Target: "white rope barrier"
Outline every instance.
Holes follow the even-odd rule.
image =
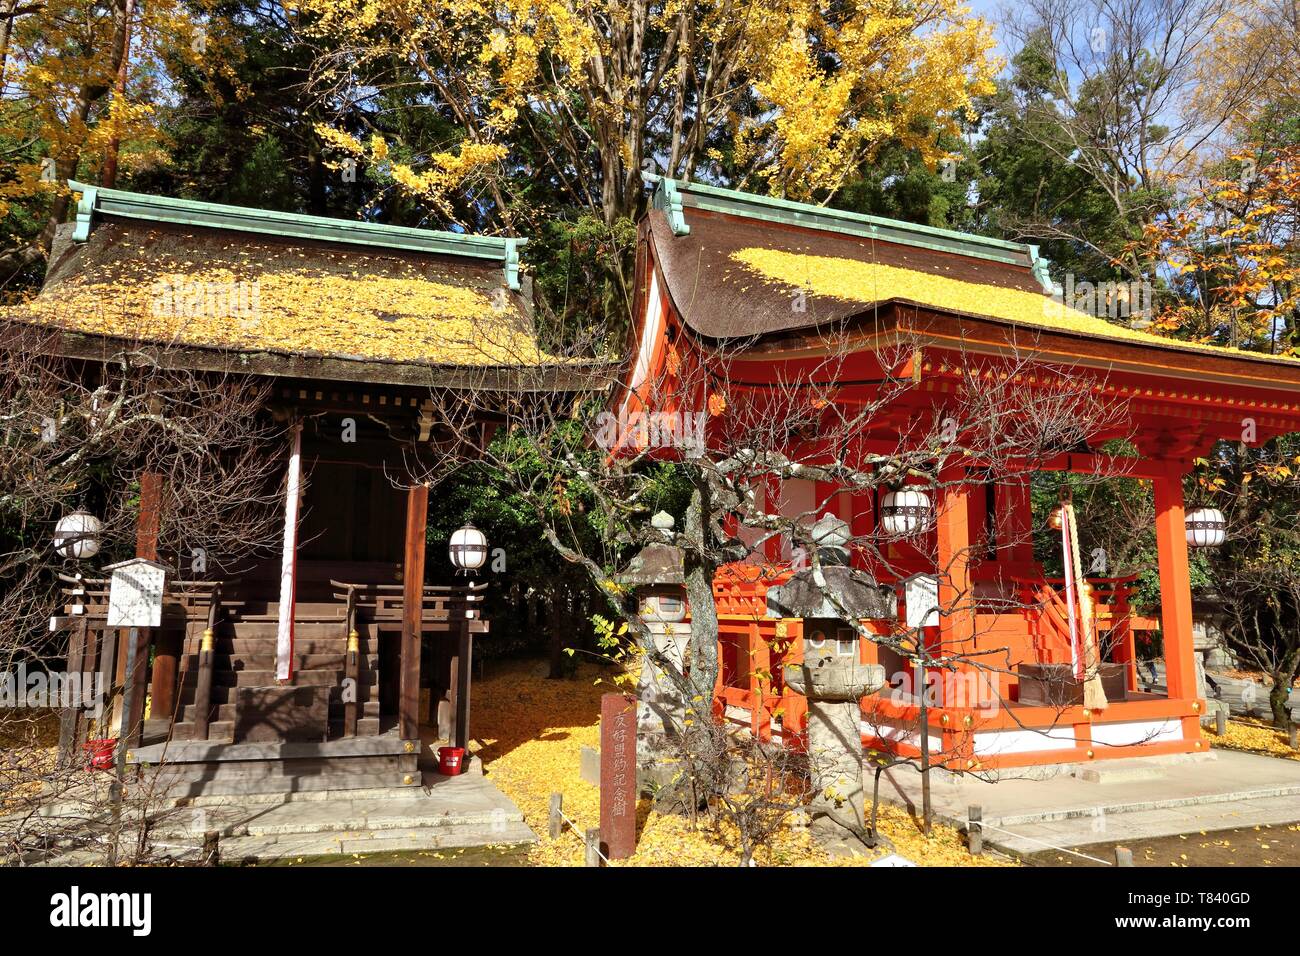
[[[578,834],[585,844],[584,830],[578,823],[574,821],[565,814],[562,809],[558,810],[559,815],[569,826],[574,833]],[[611,863],[610,859],[601,852],[598,843],[593,849],[598,856],[607,864]]]
[[[977,824],[981,830],[989,829],[996,830],[1029,842],[1054,850],[1062,852],[1106,866],[1112,866],[1116,864],[1104,860],[1061,847],[981,821]]]

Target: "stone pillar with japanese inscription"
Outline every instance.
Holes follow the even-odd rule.
[[[636,845],[637,767],[636,751],[637,733],[637,701],[626,694],[603,694],[601,701],[600,818],[601,850],[609,860],[623,859],[632,855]]]

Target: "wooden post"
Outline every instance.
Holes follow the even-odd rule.
[[[1134,867],[1132,851],[1128,848],[1116,846],[1114,851],[1115,855],[1115,865],[1118,867]]]
[[[600,846],[600,828],[588,828],[585,832],[585,866],[598,867],[602,865]]]
[[[548,832],[550,839],[554,840],[560,837],[563,830],[562,793],[554,793],[550,795],[549,807]]]
[[[180,655],[183,645],[183,634],[170,629],[145,630],[143,648],[139,649],[139,672],[136,678],[135,715],[142,719],[146,686],[152,690],[151,713],[154,717],[172,718],[176,701],[176,684]],[[158,543],[160,534],[164,483],[163,476],[156,472],[146,471],[140,474],[140,500],[136,534],[136,557],[154,561],[158,561]],[[148,664],[150,636],[154,638],[156,644],[151,681],[145,678]],[[136,720],[134,733],[139,733],[140,725]]]
[[[77,699],[68,701],[69,706],[64,708],[61,718],[58,759],[61,766],[72,766],[76,761],[77,731],[81,707],[87,699],[87,689],[82,685],[88,625],[84,611],[72,629],[70,640],[66,671],[70,677],[75,675],[78,692]]]
[[[469,617],[462,617],[459,623],[458,644],[455,669],[456,673],[454,713],[455,711],[455,746],[466,749],[467,755],[470,733],[472,654],[472,642]]]
[[[399,735],[401,739],[414,740],[419,738],[419,724],[418,713],[424,577],[427,527],[428,485],[416,484],[409,489],[408,494],[403,573],[403,613],[400,656]]]
[[[287,683],[292,680],[295,615],[296,607],[297,536],[302,490],[301,421],[295,421],[290,429],[290,443],[286,483],[285,514],[282,544],[277,632],[276,669],[276,682]]]
[[[126,656],[127,669],[124,690],[122,721],[119,748],[138,745],[141,736],[148,678],[148,663],[151,627],[130,628]]]
[[[981,855],[983,846],[982,825],[982,805],[970,805],[968,809],[968,848],[971,855],[976,856]]]
[[[215,635],[215,626],[220,604],[221,590],[219,584],[211,594],[206,627],[202,635],[198,657],[198,666],[194,706],[195,712],[191,740],[208,740],[209,730]]]
[[[103,740],[112,737],[113,697],[115,689],[121,686],[117,679],[117,649],[119,634],[118,630],[106,628],[101,633],[99,659],[101,685],[104,697],[103,702],[104,711],[101,719],[97,721],[96,731]]]
[[[1155,528],[1160,579],[1161,619],[1166,668],[1167,694],[1169,699],[1190,702],[1198,699],[1192,625],[1192,606],[1181,469],[1176,462],[1165,462],[1154,480]],[[1192,715],[1182,719],[1184,739],[1187,743],[1200,738],[1199,717]]]
[[[751,711],[751,732],[757,740],[766,741],[771,740],[771,722],[770,715],[764,705],[765,688],[770,692],[771,659],[770,648],[763,636],[756,620],[748,625],[747,632],[749,651],[748,655]]]
[[[360,680],[360,654],[359,635],[356,629],[355,589],[349,586],[347,590],[344,626],[346,645],[345,678],[350,681],[351,699],[344,703],[343,737],[355,737],[359,710]]]
[[[1113,597],[1111,610],[1113,625],[1111,632],[1114,647],[1112,653],[1114,661],[1126,664],[1127,683],[1129,691],[1135,691],[1139,689],[1135,640],[1132,626],[1130,600],[1130,581],[1121,579],[1114,582],[1113,589]]]
[[[202,863],[206,866],[216,867],[220,865],[220,832],[216,830],[205,831],[203,838]]]
[[[163,476],[155,472],[146,471],[141,473],[139,480],[140,488],[140,501],[137,522],[136,557],[154,561],[158,561],[158,540],[160,532],[163,482]]]

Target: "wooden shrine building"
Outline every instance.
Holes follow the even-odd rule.
[[[863,744],[916,755],[925,739],[937,760],[971,770],[1199,751],[1205,704],[1197,689],[1183,478],[1219,438],[1238,442],[1249,419],[1259,441],[1300,429],[1300,362],[1288,358],[1175,341],[1079,311],[1053,294],[1046,267],[1035,247],[661,178],[640,229],[637,312],[623,413],[685,410],[707,413],[710,443],[745,395],[798,382],[840,347],[830,413],[877,402],[886,381],[907,381],[855,436],[863,453],[893,454],[916,421],[933,421],[965,375],[1020,376],[1025,389],[1048,389],[1061,368],[1123,413],[1100,437],[1135,444],[1117,471],[1153,488],[1160,585],[1158,619],[1140,619],[1131,607],[1132,578],[1091,578],[1082,590],[1102,658],[1106,705],[1085,708],[1080,701],[1044,701],[1038,676],[1045,666],[1070,665],[1072,649],[1061,582],[1048,578],[1033,552],[1028,472],[1103,474],[1116,467],[1093,446],[1069,448],[992,483],[981,479],[980,461],[956,462],[934,483],[931,520],[917,539],[884,543],[885,562],[854,551],[853,563],[898,592],[898,621],[863,621],[868,629],[895,634],[907,624],[906,582],[915,574],[936,576],[938,614],[915,622],[933,656],[974,660],[982,653],[996,654],[994,707],[975,706],[955,692],[968,663],[918,678],[913,687],[935,686],[922,726],[918,698],[882,692],[863,700]],[[789,577],[790,546],[769,540],[749,567],[727,567],[714,582],[720,622],[719,707],[764,734],[800,735],[803,700],[783,687],[782,664],[797,660],[804,621],[772,618],[766,590]],[[879,534],[880,493],[857,493],[820,481],[794,479],[756,487],[772,512],[814,522],[828,511],[848,523],[855,537]],[[1134,631],[1158,628],[1167,678],[1165,688],[1142,688],[1135,668]],[[910,664],[890,648],[861,640],[862,659],[896,675]],[[790,457],[816,463],[817,433],[791,436]],[[690,361],[706,366],[691,380]]]
[[[521,239],[489,238],[148,196],[70,183],[81,194],[75,222],[59,233],[43,288],[30,303],[7,311],[6,320],[51,331],[56,352],[95,367],[125,349],[154,348],[162,361],[201,373],[250,376],[266,387],[266,414],[279,423],[284,445],[271,450],[279,461],[284,540],[268,557],[227,570],[214,554],[206,572],[168,580],[161,627],[139,629],[136,648],[127,647],[130,632],[106,626],[108,580],[88,561],[80,585],[68,588],[69,671],[103,673],[109,685],[135,689],[127,761],[170,768],[183,795],[420,785],[421,734],[465,746],[469,738],[471,655],[490,625],[475,609],[485,583],[425,580],[428,487],[417,472],[425,451],[472,456],[500,423],[486,398],[568,389],[567,369],[548,377],[533,331],[530,282],[517,268]],[[157,558],[148,526],[163,492],[155,475],[141,474],[139,557]],[[79,750],[87,731],[85,716],[64,727],[64,747]],[[467,389],[476,395],[472,416],[458,398]],[[211,309],[213,288],[226,297]]]

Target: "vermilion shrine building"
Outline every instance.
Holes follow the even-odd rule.
[[[1051,387],[1051,367],[1067,367],[1125,410],[1110,434],[1131,438],[1141,457],[1125,459],[1123,474],[1148,481],[1154,492],[1161,592],[1158,621],[1137,617],[1129,603],[1132,579],[1090,578],[1094,623],[1111,673],[1106,707],[1030,703],[1026,674],[1072,660],[1061,589],[1034,559],[1028,477],[982,483],[977,462],[949,469],[936,493],[933,524],[921,546],[891,545],[889,567],[868,567],[880,582],[898,586],[900,620],[905,618],[903,577],[945,569],[938,581],[939,620],[925,638],[932,652],[971,655],[1004,649],[993,710],[951,704],[954,673],[938,679],[938,702],[926,715],[929,750],[951,766],[993,769],[1135,756],[1192,753],[1204,747],[1199,727],[1205,706],[1197,691],[1183,478],[1218,439],[1242,440],[1243,420],[1252,419],[1258,441],[1300,429],[1300,364],[1291,359],[1174,341],[1087,315],[1050,298],[1047,264],[1033,247],[661,178],[639,234],[637,311],[623,413],[704,408],[708,397],[681,378],[681,354],[703,355],[709,394],[778,387],[826,356],[828,325],[842,329],[849,347],[835,401],[868,403],[888,374],[913,378],[915,385],[873,419],[863,444],[887,451],[897,446],[902,422],[940,410],[966,363],[1031,354],[1044,370],[1040,382],[1027,373],[1025,388]],[[729,567],[716,578],[722,665],[716,696],[729,715],[747,720],[757,734],[800,734],[803,702],[783,687],[781,664],[797,659],[803,622],[769,617],[766,588],[788,578],[789,547],[768,541],[765,566]],[[784,515],[817,515],[824,502],[860,536],[877,529],[879,502],[874,495],[845,493],[829,483],[796,480],[758,490]],[[916,700],[882,693],[862,701],[865,745],[918,755],[922,730]],[[1135,667],[1134,630],[1155,627],[1162,633],[1167,693],[1140,690]],[[1072,448],[1034,466],[1040,472],[1105,473],[1108,467],[1091,448]],[[862,641],[862,659],[894,673],[908,666],[893,650]],[[885,355],[900,342],[914,343],[901,367],[885,368]],[[869,628],[888,633],[892,622],[863,622]]]

